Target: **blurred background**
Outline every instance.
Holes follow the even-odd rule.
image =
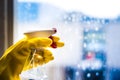
[[[51,49],[55,58],[54,60],[45,65],[45,69],[44,71],[48,78],[47,80],[120,80],[120,55],[119,57],[120,51],[120,17],[120,11],[119,0],[97,0],[99,1],[93,0],[40,0],[1,0],[1,4],[0,8],[1,12],[0,14],[1,16],[0,25],[2,26],[0,30],[0,35],[1,39],[0,43],[1,53],[8,47],[19,40],[24,37],[24,32],[25,32],[44,29],[49,29],[56,28],[58,33],[54,35],[61,37],[61,39],[65,44],[66,45],[62,48],[55,49]]]

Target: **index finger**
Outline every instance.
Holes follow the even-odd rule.
[[[36,47],[47,47],[51,45],[52,44],[52,40],[48,38],[33,38],[27,41],[29,42],[31,46]]]

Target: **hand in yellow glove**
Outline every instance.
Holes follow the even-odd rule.
[[[53,36],[54,37],[46,38],[35,38],[29,39],[25,38],[21,40],[7,49],[3,55],[0,59],[0,80],[19,80],[20,78],[19,79],[19,74],[24,70],[28,69],[28,64],[29,66],[30,60],[31,60],[33,55],[32,50],[37,49],[39,49],[34,56],[34,57],[36,60],[35,62],[41,65],[42,64],[46,63],[54,59],[53,55],[52,54],[49,50],[46,49],[46,47],[48,47],[52,46],[54,49],[53,45],[55,45],[57,47],[61,47],[65,44],[63,42],[59,42],[59,37]]]

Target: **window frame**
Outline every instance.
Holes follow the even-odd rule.
[[[1,15],[0,20],[0,56],[2,56],[2,55],[7,48],[13,44],[13,17],[14,13],[13,15],[14,11],[13,13],[14,7],[14,0],[0,0],[0,17]]]

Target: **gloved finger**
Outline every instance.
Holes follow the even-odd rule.
[[[62,42],[56,42],[57,47],[63,47],[64,45],[64,43]]]
[[[41,47],[47,47],[51,45],[52,44],[52,40],[48,38],[34,38],[27,41],[29,42],[31,47],[36,47],[34,48]]]
[[[45,48],[37,48],[36,51],[36,53],[34,53],[44,57],[51,56],[52,56],[52,52],[49,50]]]
[[[44,48],[42,54],[39,54],[43,57],[44,61],[48,60],[46,61],[50,61],[54,59],[54,58],[51,51],[47,49]]]
[[[49,38],[53,41],[51,45],[49,45],[53,48],[62,47],[64,46],[64,43],[59,41],[61,39],[59,37],[55,36],[50,36]]]
[[[53,48],[62,47],[64,46],[64,43],[62,42],[54,42],[49,46]]]
[[[39,49],[37,49],[36,53],[34,55],[34,60],[35,64],[41,65],[46,63],[54,59],[54,58],[51,51],[47,49],[43,48]]]
[[[43,59],[43,57],[35,59],[34,62],[34,67],[45,64],[49,62],[55,58],[52,56],[48,56],[50,57],[44,57]]]
[[[48,63],[50,61],[54,59],[54,56],[53,56],[51,51],[47,49],[44,49],[44,56],[43,54],[44,59],[44,63]]]
[[[57,36],[51,36],[48,38],[52,39],[53,42],[56,42],[60,40],[61,39]]]
[[[44,55],[42,56],[47,57],[52,56],[52,52],[50,50],[46,49],[44,49]]]
[[[37,65],[42,65],[44,63],[44,59],[43,56],[39,55],[40,54],[35,54],[34,57],[34,63],[37,67]]]
[[[52,56],[49,57],[44,59],[44,63],[48,63],[50,61],[54,59],[54,57]]]

